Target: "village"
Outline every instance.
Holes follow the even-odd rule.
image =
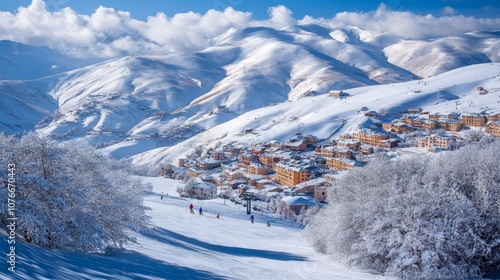
[[[218,197],[228,199],[235,203],[247,204],[244,200],[251,200],[253,204],[252,210],[278,212],[282,215],[285,208],[288,217],[299,214],[316,205],[323,206],[327,201],[328,190],[348,169],[361,168],[381,153],[396,155],[433,153],[456,149],[472,141],[478,141],[485,137],[500,137],[500,112],[462,113],[464,112],[432,113],[423,111],[418,107],[409,109],[398,119],[392,119],[382,112],[370,111],[365,106],[358,111],[376,125],[357,129],[334,140],[319,139],[315,136],[302,133],[300,129],[285,142],[275,140],[259,143],[233,143],[205,149],[198,147],[195,153],[179,159],[177,164],[168,164],[160,167],[160,175],[186,181],[186,186],[178,191],[181,196],[199,199],[214,199]],[[330,92],[330,96],[337,97],[342,96],[341,92]],[[247,128],[243,133],[252,133],[251,129]]]

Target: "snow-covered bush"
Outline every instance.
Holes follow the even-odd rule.
[[[468,129],[470,130],[465,130],[463,133],[463,138],[468,141],[471,142],[475,142],[480,141],[484,136],[485,138],[485,134],[482,130],[474,129]]]
[[[482,276],[489,271],[500,268],[500,166],[497,159],[500,154],[500,141],[491,144],[469,145],[457,151],[441,153],[434,156],[424,156],[400,157],[394,160],[380,158],[361,169],[354,169],[336,182],[329,196],[329,206],[319,212],[308,225],[308,236],[317,250],[328,254],[338,261],[353,266],[391,276],[414,279],[436,279],[441,278],[462,279],[474,276]]]
[[[117,163],[100,155],[91,147],[68,144],[59,144],[39,137],[32,133],[18,140],[0,135],[0,142],[4,148],[0,155],[0,164],[5,167],[0,170],[0,184],[7,186],[5,173],[7,164],[15,164],[15,215],[17,219],[16,232],[30,242],[39,245],[57,249],[78,250],[90,252],[99,251],[109,246],[119,246],[128,241],[134,241],[128,230],[139,230],[147,226],[148,221],[143,204],[143,197],[149,187],[136,180],[131,180],[129,174],[121,169],[122,163]],[[0,205],[0,220],[4,221],[7,216],[7,206],[3,201]],[[0,191],[0,197],[7,198],[7,190],[4,186]]]

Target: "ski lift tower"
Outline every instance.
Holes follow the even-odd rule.
[[[247,214],[251,214],[251,202],[254,196],[253,193],[250,193],[246,192],[244,193],[243,194],[243,201],[244,199],[247,203],[246,202],[247,210]]]

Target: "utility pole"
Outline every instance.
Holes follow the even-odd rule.
[[[304,124],[300,122],[300,123],[297,124],[298,128],[297,130],[297,134],[301,134],[300,127],[304,125]]]
[[[244,199],[247,203],[246,202],[247,210],[247,214],[251,214],[251,202],[253,199],[253,193],[250,193],[246,192],[244,193],[243,194],[243,201]]]

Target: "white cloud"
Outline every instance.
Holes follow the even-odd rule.
[[[450,6],[445,6],[447,7],[444,7],[441,11],[443,15],[448,16],[452,16],[457,14],[457,12],[454,8]]]
[[[469,31],[500,30],[500,19],[496,18],[485,19],[453,15],[456,11],[450,7],[443,10],[445,17],[423,16],[408,12],[392,11],[382,4],[375,12],[342,12],[331,19],[315,18],[307,16],[300,20],[293,19],[293,12],[282,5],[269,8],[269,19],[261,21],[254,20],[251,13],[238,11],[230,7],[222,11],[210,10],[203,14],[192,12],[177,14],[170,18],[162,13],[150,16],[144,21],[133,19],[129,12],[119,11],[112,8],[100,7],[90,15],[82,15],[69,8],[49,12],[43,0],[33,0],[29,7],[21,7],[14,13],[0,11],[0,38],[28,44],[48,46],[74,55],[87,56],[112,57],[126,54],[157,53],[171,51],[194,51],[203,49],[213,44],[213,39],[232,28],[239,29],[254,26],[265,26],[279,29],[287,26],[292,27],[297,24],[315,23],[332,28],[354,26],[377,33],[390,33],[409,39],[420,39],[461,34]]]
[[[376,34],[385,33],[391,33],[405,39],[421,39],[436,38],[444,36],[460,35],[467,32],[474,31],[500,30],[500,19],[496,18],[478,18],[459,15],[440,17],[436,17],[432,15],[419,15],[406,11],[395,11],[389,10],[385,4],[381,4],[377,10],[370,12],[345,12],[339,13],[332,19],[315,19],[311,17],[304,18],[300,23],[316,23],[328,26],[334,28],[339,28],[351,26],[355,26],[372,32]]]
[[[280,5],[276,7],[271,7],[268,12],[271,17],[270,21],[274,27],[279,29],[280,28],[288,26],[292,26],[296,25],[297,21],[292,16],[293,12],[284,6]]]

